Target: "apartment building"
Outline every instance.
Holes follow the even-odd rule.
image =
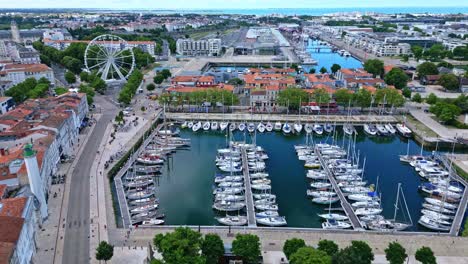
[[[221,39],[196,40],[190,39],[178,39],[176,45],[178,54],[184,56],[219,56],[221,52]]]
[[[53,70],[45,64],[14,64],[10,63],[8,64],[0,64],[0,83],[2,82],[6,83],[2,86],[0,86],[0,94],[2,94],[7,90],[13,86],[24,81],[29,78],[34,78],[38,80],[42,78],[48,79],[52,85],[55,85],[55,80]]]
[[[113,48],[117,50],[128,48],[132,49],[134,48],[138,48],[145,52],[150,54],[151,56],[155,56],[155,49],[156,43],[153,41],[127,41],[127,47],[121,43],[117,42],[112,42],[108,41],[103,43],[103,44]],[[73,43],[80,43],[89,44],[90,40],[64,40],[42,39],[44,45],[50,46],[55,48],[59,50],[64,50],[69,47]]]

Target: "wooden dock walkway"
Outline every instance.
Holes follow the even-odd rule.
[[[252,192],[251,188],[250,175],[246,150],[245,148],[241,148],[242,158],[243,173],[244,177],[245,191],[245,199],[247,210],[248,227],[257,227],[256,222],[255,211]]]
[[[343,208],[350,221],[353,228],[353,229],[358,230],[362,230],[363,228],[351,205],[349,203],[339,187],[334,176],[333,172],[329,169],[327,164],[322,155],[319,149],[316,146],[315,150],[317,157],[318,157],[322,167],[326,173],[333,188],[337,194],[340,199],[342,208]]]

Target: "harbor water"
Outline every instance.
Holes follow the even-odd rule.
[[[161,211],[166,214],[166,224],[173,225],[217,225],[216,212],[212,210],[213,198],[212,194],[214,178],[218,172],[214,160],[218,149],[226,146],[227,139],[226,135],[220,132],[193,132],[189,130],[182,130],[181,137],[190,138],[192,143],[190,149],[177,151],[167,161],[158,182],[156,191],[159,198]],[[286,136],[281,133],[272,133],[257,134],[256,142],[265,149],[270,158],[266,162],[268,172],[272,181],[272,193],[276,194],[280,214],[285,216],[289,227],[302,227],[321,228],[321,220],[316,213],[324,213],[328,206],[313,204],[306,194],[309,181],[305,177],[306,171],[303,162],[298,160],[293,145],[305,143],[305,134],[293,136]],[[393,218],[398,183],[402,183],[402,187],[413,224],[409,231],[429,231],[417,224],[424,196],[417,190],[421,180],[412,167],[399,161],[399,155],[406,154],[408,141],[397,136],[385,138],[364,136],[363,130],[358,132],[356,150],[360,152],[360,164],[366,158],[364,179],[377,185],[378,190],[382,197],[383,215],[387,218]],[[409,140],[410,154],[419,154],[421,150],[414,140]],[[409,221],[405,208],[400,208],[397,215],[397,220],[404,221]],[[234,140],[251,140],[249,136],[237,131],[234,135]],[[331,142],[332,138],[322,137],[315,137],[314,142]],[[344,144],[347,148],[347,141],[339,137],[338,144]],[[331,207],[340,207],[338,203]],[[431,154],[424,150],[423,154]]]

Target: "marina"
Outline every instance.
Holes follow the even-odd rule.
[[[356,230],[380,230],[395,219],[395,200],[403,194],[411,196],[405,199],[408,209],[400,208],[400,213],[407,210],[409,219],[415,219],[416,223],[399,226],[406,231],[435,232],[416,222],[424,215],[438,216],[429,212],[436,207],[424,205],[425,194],[416,190],[424,182],[411,166],[406,165],[400,161],[400,156],[405,153],[418,153],[426,156],[432,154],[423,150],[411,139],[401,135],[367,136],[359,125],[352,129],[351,135],[343,136],[347,129],[340,126],[332,127],[332,133],[314,129],[306,123],[302,123],[301,133],[292,133],[298,127],[291,123],[291,132],[285,135],[284,122],[275,130],[280,121],[270,121],[262,125],[254,121],[245,124],[232,123],[225,119],[223,124],[218,120],[218,129],[212,130],[213,123],[205,120],[193,122],[185,121],[181,126],[179,137],[192,141],[190,148],[178,151],[169,156],[160,169],[161,174],[153,186],[159,202],[158,210],[165,213],[165,223],[171,225],[246,225],[250,227],[265,225],[264,218],[280,216],[276,210],[280,208],[288,227],[298,227],[317,228],[323,227],[323,219],[329,217],[325,222],[333,226],[336,217],[345,216],[348,224]],[[317,149],[317,159],[306,164],[297,159],[294,146],[303,144],[307,137],[306,130],[321,132],[312,132],[310,141],[319,145],[337,143],[354,159],[365,159],[362,169],[356,168],[355,174],[336,173],[337,168],[320,173],[311,174],[307,172],[316,167],[330,167],[330,158],[325,159]],[[333,210],[329,202],[312,203],[307,190],[312,187],[309,176],[329,180],[329,185],[324,181],[314,184],[319,188],[331,188],[342,205],[339,209],[334,203]],[[220,150],[229,146],[229,142],[248,147],[239,149],[239,158],[225,160],[224,167],[213,168],[213,157],[218,156]],[[365,201],[359,194],[369,190],[368,184],[382,186],[378,191],[379,200],[378,209],[362,209],[360,205]],[[229,190],[224,194],[225,203],[219,205],[226,206],[226,201],[234,206],[222,215],[218,210],[212,208],[218,199],[213,199],[214,182],[220,190]],[[268,159],[258,162],[253,160],[253,144],[268,153]],[[452,217],[458,226],[463,222],[464,208],[460,208]],[[320,190],[317,195],[334,197],[334,195]],[[370,227],[366,224],[370,221],[377,221],[378,225]],[[352,180],[356,183],[348,184],[345,180]],[[197,123],[200,130],[193,131]],[[458,229],[448,234],[458,234]],[[259,189],[253,191],[253,184]],[[358,192],[354,196],[348,192]],[[235,161],[235,166],[228,164]],[[374,213],[382,216],[373,217]],[[274,226],[275,222],[266,223]],[[210,127],[206,131],[203,126]],[[268,190],[275,190],[274,194]],[[248,132],[250,126],[252,133]]]

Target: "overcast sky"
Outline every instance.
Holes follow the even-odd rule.
[[[468,6],[468,0],[456,0],[443,2],[435,0],[59,0],[21,0],[17,1],[5,0],[0,0],[0,8],[97,8],[138,9],[142,8],[149,9],[247,9],[272,8],[338,8],[381,7],[427,7],[442,6],[447,7]]]

